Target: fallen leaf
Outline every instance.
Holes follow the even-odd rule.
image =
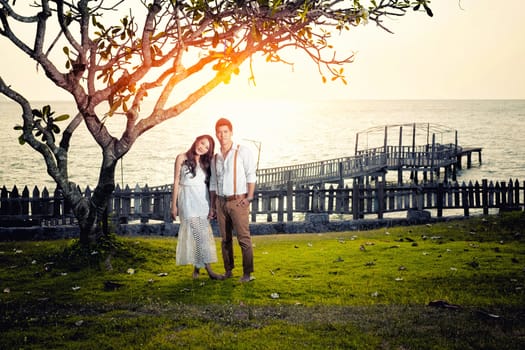
[[[450,309],[454,309],[454,310],[462,308],[461,307],[461,306],[453,304],[451,304],[448,302],[444,300],[433,300],[435,301],[430,301],[428,304],[429,306],[445,308]]]
[[[104,289],[108,291],[113,291],[123,286],[123,284],[118,282],[110,281],[105,281],[104,284]]]
[[[483,316],[488,318],[492,318],[497,319],[501,317],[500,315],[493,314],[482,310],[478,310],[477,313]]]

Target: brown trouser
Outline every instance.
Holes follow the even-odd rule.
[[[253,273],[253,251],[249,226],[249,206],[242,207],[239,203],[239,200],[232,200],[228,201],[221,197],[216,197],[217,220],[222,240],[221,244],[224,267],[226,271],[230,271],[235,267],[234,260],[233,237],[233,230],[237,235],[237,239],[242,252],[243,271],[244,275]]]

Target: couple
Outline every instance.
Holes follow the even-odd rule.
[[[232,139],[233,127],[229,119],[221,118],[215,124],[216,137],[220,144],[220,151],[214,154],[214,139],[208,135],[198,136],[189,150],[178,155],[175,161],[174,179],[172,199],[172,217],[180,216],[180,223],[176,253],[176,265],[185,265],[190,264],[194,265],[193,277],[198,278],[200,268],[205,267],[211,279],[224,279],[232,277],[232,271],[234,267],[233,230],[237,233],[237,239],[242,251],[243,273],[240,282],[248,282],[253,279],[253,251],[249,227],[249,205],[254,195],[256,176],[255,158],[248,148],[234,143]],[[220,233],[225,274],[221,275],[214,272],[210,264],[217,261],[216,247],[209,220],[217,218]]]

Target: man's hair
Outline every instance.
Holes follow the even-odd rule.
[[[223,126],[227,126],[231,132],[232,131],[233,131],[232,123],[227,119],[225,118],[221,118],[216,122],[215,129],[217,131],[219,127]]]

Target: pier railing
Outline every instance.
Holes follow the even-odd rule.
[[[334,183],[341,182],[345,179],[371,175],[378,172],[404,168],[425,169],[432,171],[458,163],[458,156],[462,151],[462,147],[452,144],[430,144],[418,146],[384,146],[357,151],[355,156],[344,157],[289,166],[284,166],[257,170],[257,187],[264,189],[275,189],[285,187],[290,180],[296,185],[310,185],[324,183]]]
[[[435,210],[436,217],[442,217],[447,210],[461,211],[465,216],[469,216],[472,210],[479,209],[485,214],[489,214],[489,209],[515,209],[522,210],[525,205],[525,184],[515,180],[496,182],[485,180],[474,183],[427,183],[420,185],[392,185],[381,182],[366,185],[344,186],[294,186],[290,183],[287,188],[274,190],[257,190],[251,206],[251,222],[279,222],[303,220],[305,213],[323,213],[348,219],[357,219],[371,216],[383,219],[385,214],[413,210]],[[37,225],[54,226],[76,224],[70,207],[58,190],[51,195],[45,187],[41,193],[36,186],[31,195],[26,186],[20,194],[15,186],[10,192],[4,186],[0,191],[0,226],[33,226]],[[116,225],[128,223],[135,221],[146,223],[153,221],[171,223],[171,185],[154,187],[117,188],[108,205],[108,218]],[[88,187],[85,192],[88,197],[91,191]]]
[[[387,156],[384,154],[372,154],[338,158],[296,165],[261,169],[257,170],[257,186],[264,189],[279,188],[287,185],[290,181],[297,185],[307,185],[317,183],[327,183],[336,182],[341,179],[362,176],[373,173],[385,168]]]

